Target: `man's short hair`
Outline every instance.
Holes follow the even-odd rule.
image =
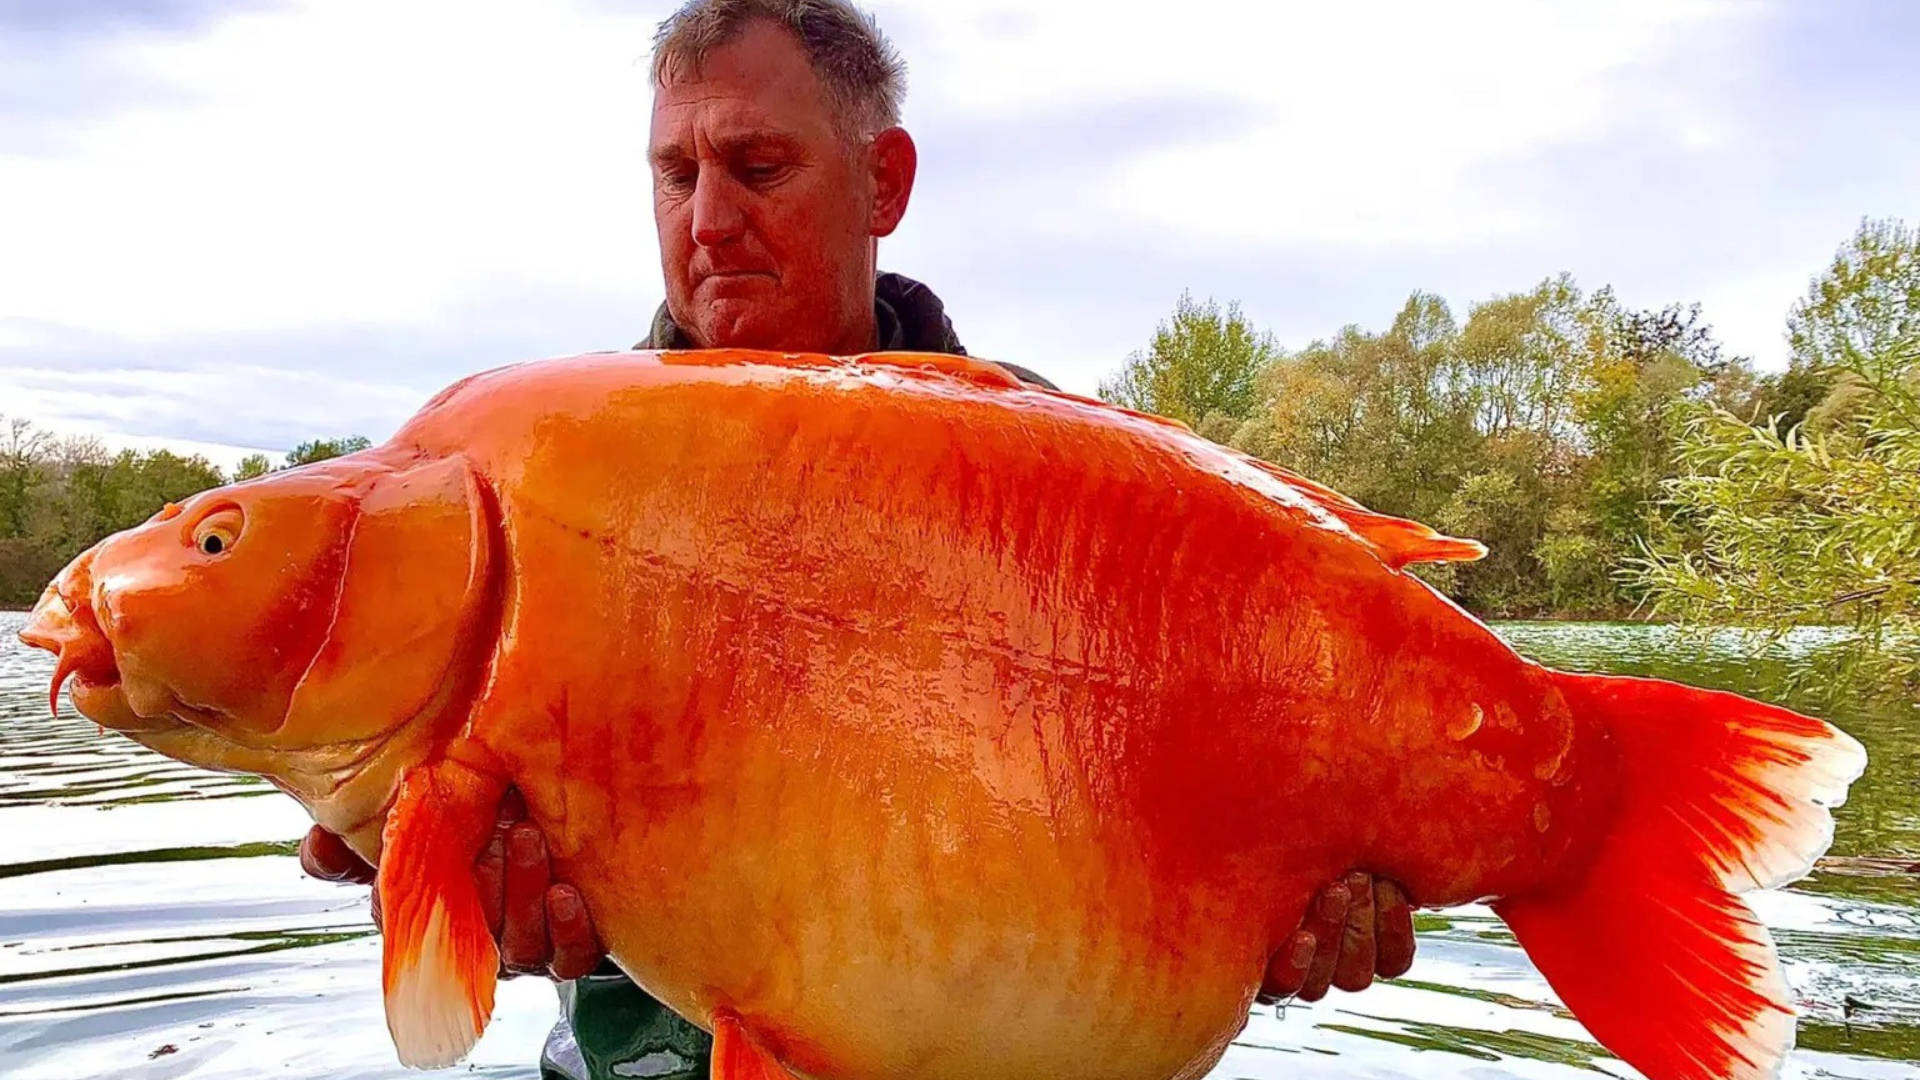
[[[655,40],[653,78],[663,84],[668,75],[688,68],[696,73],[708,52],[734,41],[754,20],[769,20],[795,35],[826,89],[842,134],[852,139],[867,138],[899,123],[900,105],[905,92],[905,65],[872,19],[846,0],[690,0],[660,25]]]

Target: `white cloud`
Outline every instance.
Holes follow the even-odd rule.
[[[162,371],[125,368],[90,371],[73,371],[15,368],[4,374],[9,396],[0,412],[37,421],[59,435],[94,435],[114,449],[169,449],[182,454],[199,454],[227,469],[248,453],[263,452],[276,459],[287,446],[218,438],[219,433],[296,429],[324,438],[374,430],[384,437],[398,420],[418,408],[431,393],[401,385],[343,378],[334,373],[292,371],[227,364],[216,368]]]
[[[326,322],[421,322],[440,317],[481,279],[519,279],[589,288],[638,288],[657,275],[643,156],[647,111],[644,21],[572,14],[557,4],[324,0],[289,14],[246,15],[193,42],[151,42],[135,58],[149,73],[179,88],[190,103],[128,113],[79,138],[72,156],[4,163],[7,198],[0,222],[15,255],[0,263],[0,317],[33,318],[146,341],[189,332],[291,328]]]
[[[1111,215],[1061,214],[1051,205],[1034,216],[1061,231],[1084,234],[1113,227],[1114,220],[1196,244],[1245,246],[1282,241],[1376,245],[1483,243],[1539,226],[1543,207],[1512,206],[1485,189],[1485,172],[1502,159],[1602,136],[1618,123],[1627,68],[1640,68],[1643,78],[1707,34],[1756,11],[1755,4],[1700,0],[1546,4],[1513,0],[1472,3],[1257,4],[1192,2],[1132,10],[1081,0],[1030,6],[956,0],[941,5],[940,34],[928,36],[914,62],[925,114],[994,117],[1089,103],[1187,93],[1250,103],[1254,111],[1240,131],[1187,140],[1172,136],[1142,147],[1090,200]],[[1678,137],[1710,144],[1714,126],[1681,103],[1668,119]]]

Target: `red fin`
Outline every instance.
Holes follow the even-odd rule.
[[[711,1055],[710,1080],[792,1080],[791,1075],[771,1055],[750,1040],[739,1016],[723,1010],[715,1016],[713,1023],[714,1042]]]
[[[1370,511],[1348,497],[1280,466],[1249,456],[1245,459],[1262,471],[1284,483],[1338,518],[1377,551],[1384,562],[1396,569],[1419,563],[1474,561],[1484,557],[1487,549],[1479,542],[1446,536],[1418,522]]]
[[[1736,893],[1788,883],[1806,874],[1832,841],[1831,813],[1866,766],[1860,743],[1824,722],[1740,697],[1652,680],[1556,673],[1556,684],[1575,713],[1600,718],[1618,745],[1623,778],[1616,816],[1593,861],[1575,878],[1542,892],[1493,904],[1565,1004],[1600,1042],[1651,1080],[1748,1080],[1776,1076],[1794,1038],[1795,1019],[1770,936]]]
[[[491,1019],[499,957],[474,880],[473,863],[492,826],[499,792],[472,773],[449,763],[413,769],[405,778],[384,830],[378,880],[383,916],[383,989],[389,1030],[402,1064],[415,1068],[441,1068],[455,1064],[470,1051]]]
[[[1323,505],[1378,551],[1383,561],[1396,570],[1417,563],[1470,562],[1484,558],[1487,548],[1477,541],[1446,536],[1418,522],[1362,510]]]

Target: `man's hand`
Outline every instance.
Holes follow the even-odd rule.
[[[1414,952],[1412,909],[1403,892],[1393,881],[1375,880],[1366,873],[1354,872],[1320,893],[1309,907],[1301,927],[1270,960],[1257,1000],[1269,1004],[1291,996],[1310,1003],[1321,999],[1332,986],[1354,993],[1370,985],[1374,977],[1395,978],[1410,969]]]
[[[517,791],[509,791],[501,804],[494,834],[475,862],[475,879],[489,923],[500,949],[502,979],[524,974],[546,974],[559,981],[580,978],[596,968],[605,955],[579,893],[570,885],[552,882],[543,836],[532,823],[525,821],[525,805]],[[300,844],[300,864],[311,877],[343,883],[372,884],[378,873],[335,835],[315,825]],[[374,891],[372,913],[376,926],[382,925],[378,890]]]

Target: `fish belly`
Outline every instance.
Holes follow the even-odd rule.
[[[963,773],[867,787],[822,774],[796,777],[789,762],[729,754],[695,800],[668,797],[612,812],[624,824],[561,870],[582,885],[615,960],[674,1009],[704,1024],[720,1009],[732,1010],[798,1072],[851,1079],[1170,1078],[1204,1074],[1242,1025],[1261,973],[1278,880],[1171,880],[1158,876],[1138,836],[1008,807]]]
[[[1578,758],[1571,721],[1494,635],[1345,536],[1233,475],[1208,471],[1138,431],[939,395],[809,384],[777,391],[733,381],[542,403],[543,417],[488,459],[511,552],[501,655],[476,733],[523,781],[566,877],[580,884],[617,960],[671,1006],[698,1021],[732,1008],[800,1070],[845,1077],[1176,1077],[1203,1073],[1242,1024],[1268,955],[1298,924],[1309,895],[1353,866],[1404,881],[1420,902],[1449,903],[1532,880],[1552,860]]]

